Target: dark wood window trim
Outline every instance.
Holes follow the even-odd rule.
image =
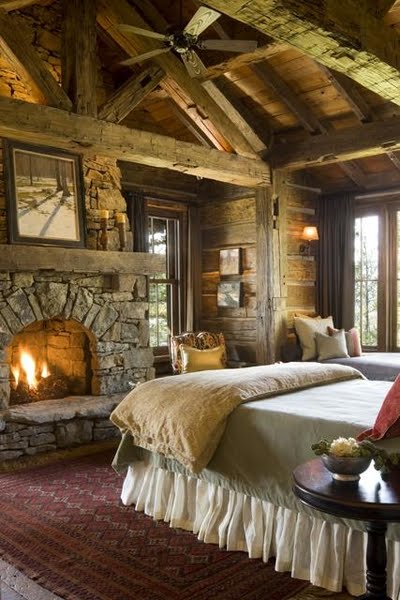
[[[172,244],[171,252],[168,253],[168,273],[171,277],[161,280],[153,278],[150,282],[157,283],[166,283],[171,285],[172,296],[171,327],[171,336],[184,330],[185,314],[187,261],[188,209],[187,205],[175,202],[163,201],[151,198],[147,198],[147,202],[148,216],[175,219],[178,223],[178,231],[177,240],[173,232],[171,236]],[[153,349],[155,357],[155,361],[156,365],[167,361],[169,362],[169,346],[160,346]]]
[[[376,347],[365,347],[364,350],[393,351],[400,351],[400,344],[397,339],[398,303],[399,294],[397,276],[398,269],[397,244],[397,230],[399,226],[397,220],[400,216],[400,196],[395,196],[384,201],[377,198],[373,201],[361,202],[356,205],[356,217],[364,217],[375,214],[379,220],[379,260],[378,267],[379,271],[378,280],[378,343]]]

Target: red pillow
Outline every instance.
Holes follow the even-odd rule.
[[[400,435],[400,376],[399,374],[388,392],[383,402],[372,429],[365,430],[357,436],[357,441],[361,441],[367,437],[373,440],[378,440],[384,438],[392,438]]]
[[[358,357],[362,355],[362,351],[358,331],[356,328],[351,328],[350,330],[345,332],[346,343],[348,355],[351,357]],[[338,329],[332,328],[328,326],[328,331],[329,335],[333,335],[334,332],[339,331]]]

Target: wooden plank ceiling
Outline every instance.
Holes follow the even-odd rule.
[[[170,52],[128,67],[120,63],[127,59],[163,46],[158,40],[121,31],[117,25],[124,23],[164,33],[178,30],[188,22],[201,4],[195,0],[97,0],[97,15],[91,17],[83,6],[91,2],[64,0],[63,88],[56,85],[48,73],[43,76],[43,64],[20,35],[18,39],[12,35],[14,19],[30,10],[30,4],[51,4],[51,0],[0,0],[0,46],[10,64],[34,93],[36,102],[78,113],[152,134],[161,134],[189,144],[201,164],[202,176],[207,172],[202,154],[196,154],[196,146],[238,155],[243,180],[248,181],[251,168],[246,160],[253,160],[258,185],[268,180],[265,160],[278,168],[306,169],[323,189],[373,189],[400,185],[400,2],[385,0],[327,0],[317,3],[313,0],[206,0],[205,4],[223,15],[201,35],[201,39],[257,40],[258,48],[243,54],[198,50],[206,69],[201,78],[191,78],[178,55]],[[81,47],[80,55],[89,55],[84,68],[77,66],[75,57],[67,51],[70,45]],[[97,68],[102,86],[95,99],[96,82],[84,77],[83,71],[89,68],[92,75]],[[229,162],[223,162],[222,182],[229,179]],[[84,24],[87,38],[77,32],[77,22]],[[93,40],[93,18],[97,19],[97,42]],[[163,155],[162,162],[173,169],[173,162]]]

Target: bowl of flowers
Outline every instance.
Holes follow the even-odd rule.
[[[322,440],[317,443],[312,445],[312,449],[316,455],[320,455],[325,467],[332,473],[332,477],[336,480],[343,481],[358,481],[360,478],[360,474],[367,470],[372,460],[376,455],[377,450],[373,443],[367,440],[358,443],[354,438],[348,438],[340,437],[333,440]]]

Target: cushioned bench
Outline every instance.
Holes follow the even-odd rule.
[[[339,358],[334,358],[322,362],[341,364],[351,366],[358,369],[367,379],[374,380],[394,381],[397,376],[400,372],[400,353],[370,352],[372,353],[366,353],[359,357]],[[302,361],[302,351],[299,344],[291,343],[286,343],[281,350],[281,357],[284,362]]]
[[[359,357],[339,358],[333,358],[322,362],[339,364],[351,366],[357,369],[365,375],[368,379],[375,380],[394,381],[397,376],[400,372],[400,353],[393,353],[376,352],[372,353],[366,353]]]

